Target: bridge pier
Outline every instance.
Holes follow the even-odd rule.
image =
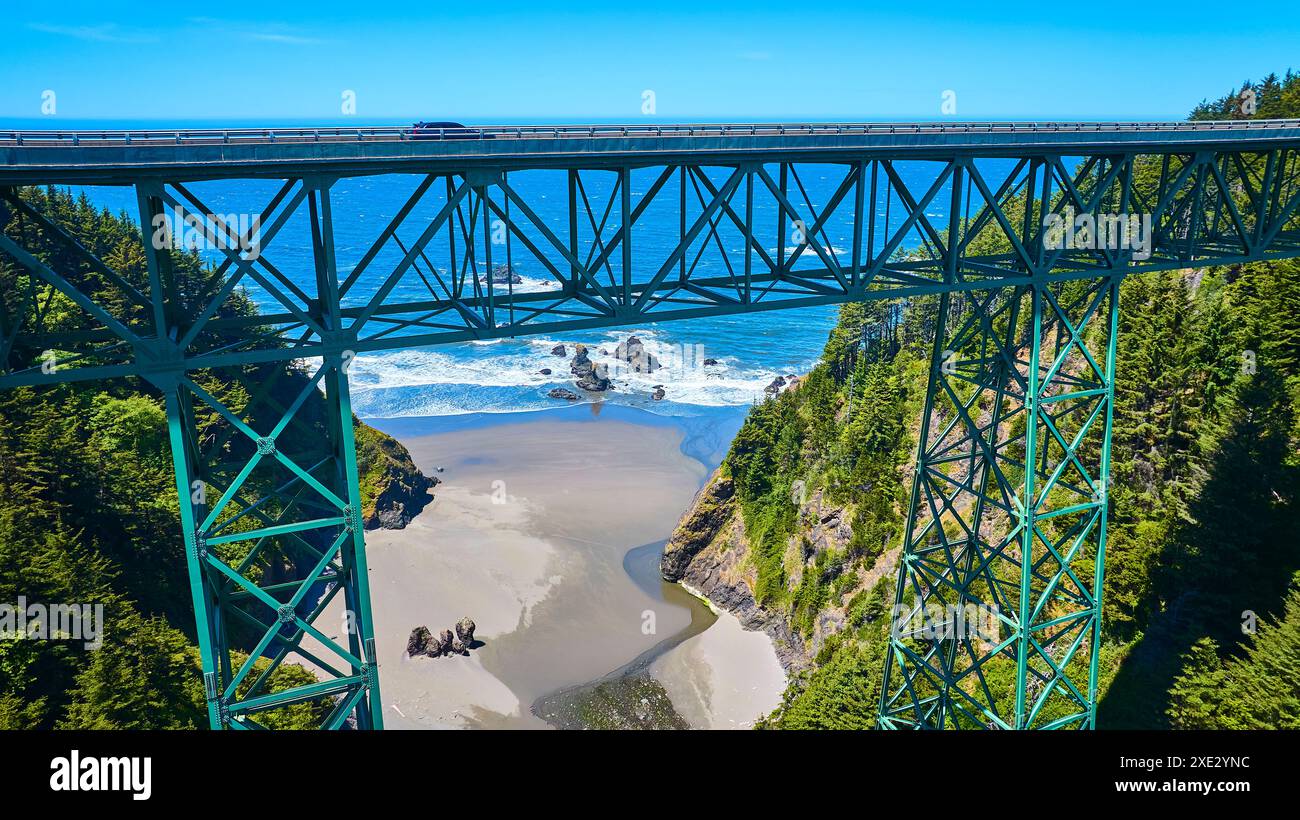
[[[174,328],[136,346],[139,359],[150,364],[145,375],[164,395],[210,726],[214,728],[262,728],[276,711],[308,702],[320,728],[383,728],[366,560],[361,496],[347,369],[353,359],[355,336],[342,329],[329,202],[329,179],[303,179],[302,197],[308,204],[318,298],[303,314],[321,330],[322,354],[313,369],[282,363],[249,363],[205,370],[187,369],[179,337],[196,333],[202,322],[179,294],[169,256],[146,239],[144,249],[151,279],[156,328]],[[294,655],[314,667],[318,681],[276,686],[272,676]],[[138,187],[142,225],[150,225],[167,200],[162,186]],[[324,613],[342,592],[343,618],[327,624]]]
[[[267,367],[268,372],[234,376],[216,396],[218,382],[191,373],[157,380],[164,393],[210,723],[213,728],[258,728],[260,714],[305,702],[314,702],[322,728],[340,728],[354,718],[357,728],[382,728],[382,721],[356,459],[344,356],[329,356],[311,376]],[[293,654],[313,665],[321,681],[273,689],[271,676]],[[340,622],[325,622],[325,610],[340,592],[345,610]]]
[[[1092,728],[1095,719],[1119,281],[1112,277],[1053,285],[1026,285],[959,296],[940,295],[935,341],[893,611],[879,718],[881,728],[994,729]]]

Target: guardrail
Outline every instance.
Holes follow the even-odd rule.
[[[255,143],[368,142],[420,140],[612,138],[815,136],[894,134],[1011,133],[1104,133],[1127,132],[1162,133],[1218,131],[1256,132],[1300,127],[1300,119],[1181,122],[1092,122],[1080,123],[996,122],[949,123],[775,123],[733,124],[703,123],[647,125],[467,126],[463,128],[425,128],[384,126],[352,128],[190,129],[154,130],[22,130],[0,131],[0,145],[77,146],[250,144]]]

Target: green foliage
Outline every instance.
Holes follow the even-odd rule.
[[[1300,729],[1300,587],[1293,587],[1287,596],[1283,616],[1279,620],[1262,619],[1257,632],[1249,637],[1242,653],[1221,661],[1216,642],[1209,637],[1198,640],[1184,658],[1183,669],[1170,691],[1169,719],[1176,729]]]
[[[880,694],[889,619],[883,617],[885,596],[891,594],[892,583],[885,582],[859,594],[850,606],[851,617],[846,629],[828,639],[811,669],[794,677],[779,707],[759,724],[759,728],[800,729],[874,729]]]
[[[915,387],[911,365],[922,353],[906,347],[901,305],[891,302],[845,304],[828,340],[822,361],[799,385],[753,407],[732,444],[723,466],[735,483],[756,576],[755,599],[773,610],[788,607],[799,633],[810,635],[819,612],[830,602],[839,603],[857,587],[857,569],[869,568],[898,534],[903,487],[900,466],[912,444],[908,412]],[[815,552],[795,537],[800,530],[801,505],[821,491],[826,505],[839,505],[852,525],[853,536],[844,550]],[[798,573],[799,562],[810,562]]]
[[[143,618],[134,613],[124,616],[114,612],[107,619],[106,643],[102,649],[90,653],[90,660],[76,677],[74,693],[65,718],[59,722],[59,728],[82,729],[173,729],[198,727],[206,721],[206,707],[197,651],[181,632],[169,626],[160,618]]]
[[[864,587],[863,574],[901,538],[904,468],[915,445],[914,425],[923,392],[926,322],[933,322],[932,299],[907,303],[887,302],[845,304],[821,360],[799,385],[752,408],[722,467],[734,481],[755,575],[755,599],[767,609],[786,613],[795,632],[810,639],[823,612],[832,607],[845,609],[847,627],[825,641],[813,669],[791,682],[781,709],[762,724],[769,728],[865,728],[873,725],[883,660],[884,584]],[[852,533],[846,544],[815,546],[807,537],[814,513],[825,516],[830,509],[850,523]]]
[[[0,641],[0,728],[195,728],[208,725],[193,637],[194,625],[166,418],[160,395],[146,383],[124,380],[0,391],[0,602],[103,604],[107,636],[101,649],[90,651],[72,642],[22,640]],[[146,286],[147,274],[137,229],[128,218],[95,210],[86,199],[53,188],[21,190],[27,203],[63,228],[137,287]],[[372,512],[378,494],[391,485],[410,487],[424,481],[400,443],[356,423],[364,502]],[[69,277],[117,317],[126,317],[141,309],[61,244],[28,221],[23,245]],[[308,377],[290,365],[259,365],[238,373],[206,373],[195,377],[238,412],[252,396],[247,385],[275,384],[273,394],[283,408],[303,388]],[[305,703],[257,717],[264,724],[286,728],[319,724],[329,703]],[[81,311],[57,291],[47,290],[41,301],[49,322],[69,328],[81,327]],[[312,396],[300,414],[304,425],[291,425],[283,435],[320,440],[325,429],[324,402]],[[267,681],[271,692],[316,680],[309,670],[286,664]],[[0,256],[0,300],[12,293],[8,283],[25,277],[7,257]],[[222,308],[222,315],[252,312],[252,306],[237,290]],[[198,271],[199,257],[174,253],[169,261],[175,270]],[[197,416],[201,436],[216,422],[211,413]]]
[[[1200,103],[1191,113],[1190,120],[1223,120],[1259,118],[1270,119],[1296,117],[1300,107],[1300,75],[1288,70],[1284,78],[1279,79],[1276,74],[1270,74],[1258,83],[1247,81],[1243,83],[1239,90],[1231,91],[1217,99]],[[1252,89],[1255,93],[1256,111],[1252,116],[1242,111],[1243,93]]]

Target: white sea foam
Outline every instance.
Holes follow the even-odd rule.
[[[357,412],[366,416],[444,415],[468,412],[514,412],[556,405],[546,394],[553,387],[573,388],[574,376],[569,372],[576,341],[586,344],[592,361],[604,366],[615,387],[602,397],[609,402],[646,404],[655,387],[662,385],[666,394],[664,404],[709,407],[746,405],[763,398],[765,388],[777,376],[791,371],[747,366],[730,356],[717,356],[717,365],[704,365],[709,353],[703,346],[678,344],[654,329],[595,332],[583,338],[532,338],[358,355],[349,371]],[[637,373],[612,355],[619,343],[634,335],[641,339],[647,351],[664,365],[652,373]],[[564,358],[550,353],[557,344],[566,345]]]

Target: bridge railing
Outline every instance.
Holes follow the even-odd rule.
[[[420,128],[409,126],[277,128],[249,129],[16,130],[0,131],[0,145],[79,146],[112,145],[204,145],[261,143],[372,142],[416,140],[616,138],[821,136],[858,136],[878,134],[1042,133],[1162,133],[1224,131],[1256,132],[1300,128],[1300,119],[1179,122],[1027,122],[837,123],[718,123],[481,126],[457,128]]]

